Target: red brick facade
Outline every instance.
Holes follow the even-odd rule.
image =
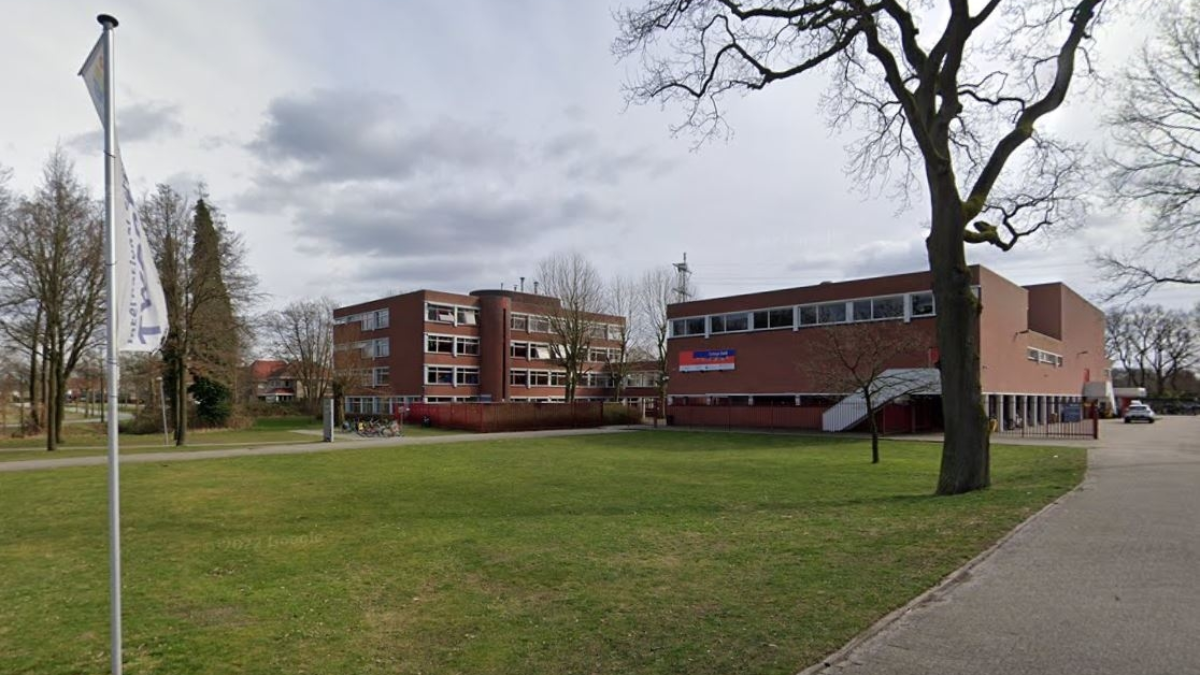
[[[340,354],[354,353],[363,382],[348,393],[348,412],[387,413],[396,402],[557,401],[565,398],[565,374],[552,358],[551,345],[554,341],[547,318],[559,309],[557,298],[504,290],[480,290],[467,295],[424,290],[335,309],[335,343]],[[623,318],[597,314],[592,317],[603,334],[594,337],[585,379],[577,389],[576,399],[605,399],[611,394],[607,361],[616,351],[620,343],[612,338]]]

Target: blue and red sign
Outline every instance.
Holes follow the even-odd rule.
[[[708,350],[684,351],[680,353],[679,372],[686,372],[726,371],[735,369],[736,349],[723,349],[721,350]]]

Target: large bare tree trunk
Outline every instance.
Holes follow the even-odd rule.
[[[936,327],[941,363],[940,371],[945,432],[942,461],[937,493],[943,495],[958,494],[990,486],[990,449],[986,414],[982,402],[979,344],[979,317],[981,306],[973,292],[962,239],[962,209],[956,194],[943,192],[953,187],[936,187],[932,187],[933,212],[932,230],[927,242],[936,306]],[[963,326],[969,327],[963,335]]]

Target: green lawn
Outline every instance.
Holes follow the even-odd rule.
[[[163,434],[121,434],[119,442],[122,454],[137,454],[150,452],[201,450],[229,447],[252,447],[276,444],[300,444],[320,442],[320,436],[296,433],[297,430],[320,430],[321,423],[305,417],[258,418],[250,428],[238,430],[189,430],[186,446],[164,445]],[[71,424],[64,427],[66,440],[55,452],[49,453],[44,449],[45,437],[15,438],[0,437],[0,462],[34,459],[63,458],[106,454],[107,439],[105,427],[99,424]],[[424,436],[451,433],[445,430],[406,426],[404,436]],[[359,436],[338,431],[334,440],[359,440]]]
[[[127,466],[123,471],[127,662],[129,675],[147,674],[628,673],[792,673],[817,660],[981,551],[1030,514],[1079,482],[1085,465],[1084,451],[1067,448],[995,447],[992,490],[951,498],[932,497],[939,447],[929,443],[884,442],[882,465],[871,466],[866,442],[808,437],[664,431],[343,451],[308,455]],[[46,675],[106,672],[107,585],[104,470],[98,467],[0,475],[0,673]]]

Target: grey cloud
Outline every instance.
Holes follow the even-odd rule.
[[[426,124],[416,119],[400,97],[385,92],[354,90],[322,90],[302,95],[276,98],[267,109],[267,121],[248,148],[266,162],[275,163],[293,162],[302,167],[301,178],[308,180],[339,181],[386,178],[402,179],[421,171],[443,168],[455,169],[505,164],[517,154],[516,143],[487,129],[444,118]]]
[[[181,135],[184,129],[180,119],[180,109],[178,105],[159,101],[147,101],[120,108],[117,113],[119,142],[125,144],[172,138]],[[67,146],[80,151],[90,151],[103,146],[103,134],[100,129],[71,137],[66,143]]]

